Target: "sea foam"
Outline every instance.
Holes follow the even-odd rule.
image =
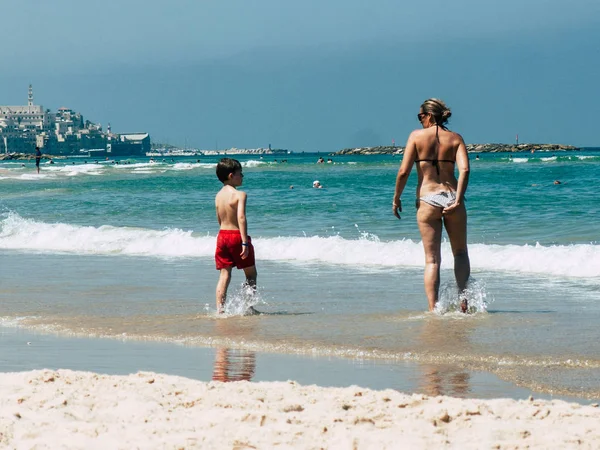
[[[56,253],[66,253],[92,255],[139,256],[166,258],[214,257],[215,237],[207,233],[173,228],[161,230],[104,225],[99,227],[74,225],[63,223],[47,223],[24,218],[13,212],[0,214],[0,249]],[[275,237],[257,237],[253,239],[257,260],[307,264],[326,264],[352,266],[359,270],[365,268],[423,267],[424,261],[422,243],[408,240],[381,241],[374,235],[364,235],[350,241],[339,236]],[[533,245],[505,245],[471,244],[469,250],[472,268],[477,271],[506,272],[587,278],[600,278],[600,246],[596,244],[584,244],[544,246],[537,243]],[[442,247],[442,269],[452,269],[453,259],[449,243],[443,242]]]

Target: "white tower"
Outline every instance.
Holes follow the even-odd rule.
[[[28,97],[28,106],[33,106],[33,91],[31,83],[29,86]]]

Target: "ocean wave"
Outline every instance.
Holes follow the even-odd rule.
[[[35,173],[35,169],[24,172],[24,168],[20,166],[16,167],[7,167],[7,164],[3,164],[0,179],[24,180],[29,181],[43,179],[57,179],[65,177],[86,176],[94,176],[129,173],[130,174],[159,174],[168,171],[184,171],[196,169],[207,169],[214,170],[215,164],[208,163],[188,162],[180,162],[173,164],[161,162],[141,162],[122,164],[124,163],[117,164],[112,161],[107,162],[106,161],[95,162],[72,164],[57,164],[44,166],[40,174]]]
[[[198,165],[195,163],[175,163],[172,168],[172,169],[176,171],[187,170],[191,170],[197,167]]]
[[[23,173],[23,168],[19,167],[14,169],[10,169],[3,173],[5,179],[20,180],[28,180],[26,181],[45,179],[54,179],[63,176],[67,176],[69,177],[81,175],[101,175],[108,167],[97,164],[93,164],[88,164],[58,165],[45,166],[39,174],[30,169],[25,173]]]
[[[596,162],[600,161],[600,155],[552,155],[548,156],[534,155],[522,156],[508,157],[509,161],[516,163],[547,163],[558,162],[567,163],[590,162]],[[486,162],[505,162],[508,158],[502,158],[496,160],[490,159]]]
[[[241,162],[242,167],[252,168],[271,164],[270,162],[258,160],[249,160],[247,161]],[[213,164],[212,167],[216,167],[216,164]]]
[[[119,164],[115,164],[113,167],[116,169],[123,170],[141,168],[149,168],[162,163],[157,163],[151,162],[153,163],[139,163]]]
[[[199,235],[190,230],[172,229],[157,230],[104,225],[99,227],[74,225],[62,223],[46,223],[24,218],[13,212],[0,215],[0,249],[24,251],[94,255],[139,256],[167,258],[213,257],[215,247],[215,237],[205,233]],[[323,237],[319,236],[303,237],[257,237],[253,239],[258,260],[310,264],[325,264],[353,266],[358,269],[367,268],[422,267],[424,263],[423,251],[420,243],[411,240],[381,241],[375,235],[365,235],[352,241],[339,236]],[[469,250],[472,267],[478,271],[505,272],[586,278],[598,278],[600,274],[600,246],[592,243],[568,245],[505,245],[471,244]],[[442,268],[451,269],[453,259],[449,243],[442,244]]]

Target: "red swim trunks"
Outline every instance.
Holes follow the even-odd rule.
[[[241,235],[239,230],[220,230],[217,239],[217,243],[215,255],[216,269],[219,270],[235,266],[239,269],[247,268],[255,265],[255,256],[253,247],[250,236],[248,236],[248,248],[249,252],[246,258],[242,259],[240,255],[242,251],[242,242]]]

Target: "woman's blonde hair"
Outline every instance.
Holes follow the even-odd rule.
[[[430,98],[423,102],[421,106],[423,113],[431,114],[436,125],[444,126],[448,121],[451,116],[451,111],[442,100],[434,98]]]

